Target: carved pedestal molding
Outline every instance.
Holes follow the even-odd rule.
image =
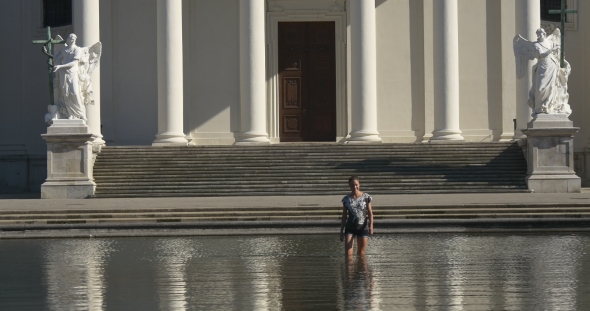
[[[77,0],[72,2],[73,16],[73,28],[78,37],[77,45],[86,47],[90,46],[100,41],[99,5],[99,0]],[[96,137],[93,143],[96,150],[100,150],[101,147],[105,145],[101,131],[101,112],[100,65],[93,70],[91,77],[93,93],[94,105],[86,105],[86,109],[87,125]]]
[[[376,87],[377,81],[376,47],[376,23],[375,0],[350,0],[351,50],[351,126],[350,137],[347,142],[350,143],[377,143],[381,142],[377,128],[377,91]]]
[[[580,129],[573,126],[573,122],[569,120],[565,114],[539,114],[528,124],[528,128],[521,131],[527,136],[527,160],[528,170],[526,179],[529,190],[539,193],[577,193],[581,192],[581,179],[574,173],[574,154],[573,135]]]
[[[434,2],[434,64],[434,129],[431,142],[444,141],[460,141],[464,140],[459,125],[459,64],[458,21],[458,7],[457,0],[438,0]]]
[[[158,82],[158,133],[152,145],[187,145],[188,142],[185,137],[183,123],[183,70],[182,25],[182,1],[174,0],[157,0],[157,60]]]
[[[97,137],[91,133],[89,128],[83,120],[74,120],[61,119],[54,120],[52,125],[48,129],[48,133],[41,136],[47,141],[47,177],[46,182],[41,185],[41,198],[46,199],[76,199],[85,198],[94,194],[96,185],[94,182],[92,170],[94,160],[93,151],[93,143]]]
[[[239,4],[240,16],[240,108],[241,112],[240,127],[240,133],[236,143],[241,145],[258,144],[270,144],[269,137],[267,131],[266,92],[266,70],[265,21],[265,0],[240,0]]]
[[[516,80],[516,117],[517,121],[514,139],[519,139],[526,138],[522,131],[527,128],[527,125],[531,119],[532,110],[527,103],[528,102],[529,92],[532,86],[532,72],[533,62],[529,62],[527,72],[522,79]],[[536,37],[536,31],[541,25],[540,14],[540,1],[536,0],[515,0],[516,10],[516,33],[530,40]]]

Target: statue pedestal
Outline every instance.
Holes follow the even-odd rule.
[[[53,121],[46,134],[40,135],[47,141],[47,178],[45,183],[41,187],[41,198],[46,199],[74,199],[85,198],[95,193],[96,184],[94,183],[92,169],[94,160],[93,155],[93,142],[96,136],[91,133],[88,127],[83,120],[67,120],[59,119]]]
[[[532,121],[528,123],[528,128],[522,131],[527,137],[527,158],[528,174],[526,179],[529,190],[539,193],[577,193],[581,192],[581,179],[575,175],[574,168],[574,164],[573,135],[580,129],[573,126],[573,122],[569,120],[566,114],[538,114]]]

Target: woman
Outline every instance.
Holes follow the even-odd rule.
[[[354,176],[349,178],[349,184],[351,192],[342,199],[343,206],[340,235],[340,240],[345,242],[345,255],[352,255],[355,236],[357,239],[357,255],[364,255],[368,241],[368,237],[373,234],[373,225],[372,200],[371,196],[360,191],[360,181],[358,177]]]

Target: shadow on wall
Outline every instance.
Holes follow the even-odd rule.
[[[192,132],[196,131],[211,132],[226,132],[228,128],[235,133],[239,133],[240,105],[239,75],[240,71],[239,62],[239,3],[233,0],[219,0],[215,1],[190,1],[190,11],[196,13],[191,17],[189,26],[190,48],[185,63],[190,63],[191,81],[185,81],[185,87],[190,88],[190,98],[184,98],[189,101],[189,111],[184,112],[190,114],[190,123],[184,126]]]
[[[47,158],[39,156],[35,157],[24,154],[22,155],[8,155],[0,156],[0,194],[10,194],[31,192],[32,193],[39,193],[41,185],[46,180],[47,174]]]

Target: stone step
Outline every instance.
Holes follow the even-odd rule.
[[[458,148],[481,147],[491,148],[496,147],[504,147],[515,146],[515,142],[448,142],[426,143],[388,143],[366,144],[347,144],[323,142],[319,143],[285,143],[270,145],[254,145],[245,147],[249,150],[260,149],[296,149],[300,150],[305,149],[312,149],[317,150],[335,148],[362,149],[383,148],[406,148],[410,147],[425,148],[437,148],[454,147]],[[109,150],[119,150],[126,149],[130,150],[147,149],[151,150],[154,149],[164,150],[171,149],[198,149],[206,147],[208,149],[240,149],[244,147],[240,146],[232,145],[188,146],[154,146],[146,145],[124,146],[112,146],[107,146]]]
[[[164,185],[181,183],[187,185],[204,185],[214,183],[222,183],[226,185],[237,185],[246,183],[253,184],[292,184],[301,183],[301,178],[294,177],[284,178],[286,177],[274,176],[263,180],[254,177],[248,178],[222,177],[205,179],[186,176],[182,181],[177,180],[180,176],[174,176],[167,178],[158,176],[139,178],[135,177],[120,178],[108,177],[101,178],[101,184],[105,186],[111,184],[160,184]],[[363,177],[363,186],[370,187],[370,186],[388,184],[409,184],[418,183],[422,184],[441,183],[452,183],[491,184],[502,184],[508,182],[517,182],[522,181],[520,177],[508,178],[501,176],[488,178],[484,181],[472,176],[470,177],[452,177],[430,178],[406,178],[408,177],[379,179]],[[347,182],[345,176],[341,176],[333,178],[319,178],[314,181],[315,185],[322,184],[337,185],[341,184],[344,188]]]
[[[97,184],[96,197],[184,196],[263,195],[274,195],[300,193],[313,194],[340,194],[348,188],[343,180],[352,175],[362,175],[364,187],[374,193],[522,192],[527,191],[525,182],[526,164],[520,147],[513,143],[450,143],[446,144],[386,144],[364,145],[316,144],[285,144],[265,146],[211,146],[155,147],[138,146],[128,147],[105,147],[97,157],[94,168],[94,177]]]
[[[125,186],[142,187],[146,186],[157,187],[195,188],[202,186],[216,186],[222,188],[229,187],[250,189],[258,187],[266,187],[271,186],[276,188],[285,187],[291,188],[295,187],[308,188],[323,187],[348,189],[346,182],[341,179],[337,181],[325,180],[317,180],[312,183],[302,182],[300,180],[288,181],[284,181],[277,180],[273,181],[261,180],[244,180],[206,181],[163,181],[156,179],[152,180],[112,181],[110,182],[104,180],[101,184],[103,188]],[[375,189],[387,187],[406,186],[418,185],[421,186],[440,186],[444,185],[449,186],[463,185],[470,186],[490,186],[495,185],[502,186],[508,181],[513,181],[515,180],[483,181],[459,181],[451,179],[441,180],[403,180],[395,181],[387,180],[370,182],[363,179],[363,187],[369,189]]]
[[[221,154],[217,153],[205,154],[192,154],[188,153],[180,154],[169,153],[161,154],[139,153],[111,154],[99,154],[98,157],[104,160],[113,161],[119,161],[131,156],[146,158],[157,160],[158,159],[169,160],[171,155],[176,159],[196,161],[201,161],[205,159],[242,161],[247,160],[271,159],[286,160],[290,159],[297,160],[306,159],[329,160],[355,160],[362,156],[361,159],[388,160],[395,159],[399,160],[418,159],[429,159],[433,158],[438,159],[451,159],[455,157],[467,159],[480,158],[493,158],[497,157],[510,158],[518,158],[522,156],[522,151],[508,153],[490,152],[459,152],[455,151],[433,152],[420,151],[409,153],[391,153],[387,152],[381,153],[340,153],[337,151],[331,153],[313,154],[305,154],[289,153],[285,152],[269,154],[243,154],[235,153]],[[288,154],[289,158],[283,158],[281,157]]]
[[[228,193],[208,192],[201,193],[193,192],[183,192],[179,193],[138,191],[121,193],[101,192],[97,190],[96,194],[91,198],[154,198],[177,197],[213,197],[236,196],[274,196],[291,195],[296,194],[293,192],[243,192]],[[455,193],[460,194],[470,193],[473,194],[496,193],[528,193],[528,188],[503,189],[487,188],[485,189],[436,189],[414,190],[379,191],[371,192],[374,194],[451,194]],[[311,193],[308,195],[340,195],[343,191],[320,191],[316,193]]]
[[[46,209],[0,210],[0,216],[21,215],[83,215],[90,214],[94,215],[139,214],[157,215],[162,214],[192,213],[196,214],[203,213],[246,213],[250,212],[259,213],[292,212],[321,212],[326,213],[341,212],[341,207],[339,201],[332,204],[300,204],[292,206],[265,206],[249,207],[245,206],[215,207],[201,206],[196,203],[194,207],[168,208],[97,208],[93,209],[70,207],[66,209]],[[431,212],[442,213],[450,211],[474,212],[483,211],[503,213],[510,212],[554,212],[590,211],[590,203],[514,203],[510,204],[502,203],[486,203],[482,204],[470,203],[471,204],[435,205],[431,204],[421,205],[374,205],[375,213],[401,212],[406,213],[427,213]]]
[[[133,161],[133,159],[108,159],[100,158],[100,164],[113,165],[121,164],[126,165],[131,163],[147,165],[160,164],[176,164],[180,165],[191,164],[224,164],[239,165],[244,163],[255,164],[263,163],[272,164],[287,164],[302,165],[308,163],[312,163],[315,165],[335,165],[342,162],[351,164],[374,165],[388,165],[418,163],[487,163],[494,161],[508,163],[521,160],[521,156],[505,157],[497,159],[497,156],[483,157],[462,157],[456,156],[454,157],[424,157],[402,158],[364,158],[358,161],[358,157],[347,159],[336,158],[334,157],[320,159],[310,158],[303,159],[293,158],[284,159],[278,158],[269,158],[259,157],[255,159],[233,158],[224,159],[222,158],[209,159],[197,158],[192,159],[172,158],[159,158],[155,159],[147,157],[141,157],[142,160],[150,162],[138,163]]]
[[[140,165],[106,166],[100,165],[96,171],[120,170],[125,169],[130,170],[136,168],[149,168],[165,170],[175,169],[185,171],[217,171],[221,169],[230,170],[241,170],[245,171],[260,170],[285,171],[292,171],[296,170],[303,171],[314,171],[318,169],[336,171],[355,171],[361,169],[368,171],[381,172],[385,170],[390,171],[447,171],[477,169],[478,170],[495,170],[505,168],[505,170],[509,170],[513,168],[522,168],[522,170],[526,170],[522,165],[527,163],[516,163],[512,162],[505,165],[500,164],[476,163],[463,164],[459,165],[436,163],[436,165],[424,163],[423,164],[393,165],[343,165],[337,166],[301,165],[297,166],[293,165],[248,165],[246,162],[239,166],[223,165],[224,164],[212,165],[192,166],[182,165],[174,166],[152,165]]]
[[[237,148],[225,150],[210,149],[209,147],[200,147],[193,149],[164,149],[160,150],[156,149],[130,150],[112,150],[105,146],[101,153],[104,156],[114,156],[128,154],[138,154],[158,156],[169,154],[200,155],[227,154],[246,156],[257,155],[273,155],[277,154],[288,153],[300,156],[322,156],[328,154],[336,154],[344,156],[349,155],[365,154],[384,155],[397,155],[416,154],[422,152],[427,152],[435,154],[447,154],[451,151],[461,154],[465,154],[470,152],[474,154],[511,154],[522,153],[521,147],[504,147],[488,148],[482,147],[460,148],[405,148],[401,149],[397,148],[369,149],[350,149],[344,148],[322,149],[291,149],[287,150],[281,149],[268,149],[262,150]]]
[[[342,209],[331,207],[322,209],[308,210],[289,209],[275,210],[261,210],[253,209],[245,211],[224,210],[208,211],[178,212],[124,211],[119,212],[103,213],[90,212],[86,213],[65,213],[61,212],[49,213],[38,213],[20,214],[16,212],[0,214],[0,221],[17,220],[39,220],[43,219],[47,220],[62,219],[100,219],[104,220],[112,218],[128,219],[141,218],[148,219],[153,218],[157,219],[164,218],[190,218],[194,219],[203,218],[210,219],[213,217],[259,217],[294,216],[341,217]],[[467,214],[505,215],[510,214],[555,214],[590,213],[590,207],[570,208],[505,208],[501,209],[493,208],[470,208],[424,209],[420,208],[414,209],[381,209],[377,206],[374,210],[374,217],[389,217],[400,216],[409,217],[417,215],[423,217],[429,216],[438,217],[442,215]]]
[[[52,219],[32,219],[0,220],[0,225],[31,224],[72,224],[95,223],[140,223],[183,222],[207,222],[211,223],[233,221],[318,221],[323,220],[334,221],[335,226],[340,222],[340,218],[336,215],[291,215],[279,216],[257,215],[252,215],[248,216],[222,216],[200,217],[182,217],[144,218],[140,217],[132,218],[116,218],[84,219],[60,218]],[[374,217],[376,228],[379,228],[379,220],[384,221],[398,219],[410,219],[414,220],[421,219],[439,220],[444,219],[448,220],[465,219],[496,219],[500,218],[504,219],[541,218],[590,218],[590,212],[556,212],[552,213],[512,213],[500,215],[493,213],[452,213],[441,215],[382,215]]]
[[[301,194],[301,191],[286,189],[267,190],[263,189],[251,190],[233,190],[229,189],[225,190],[205,189],[185,189],[177,190],[145,188],[143,189],[127,189],[120,187],[112,189],[96,191],[95,197],[157,197],[176,196],[197,197],[201,196],[212,197],[235,196],[270,196],[293,195]],[[489,187],[418,187],[400,187],[396,189],[372,189],[371,194],[406,194],[449,193],[488,193],[509,192],[528,193],[526,186],[515,186],[493,187]],[[305,195],[339,195],[343,193],[343,189],[306,189]]]

